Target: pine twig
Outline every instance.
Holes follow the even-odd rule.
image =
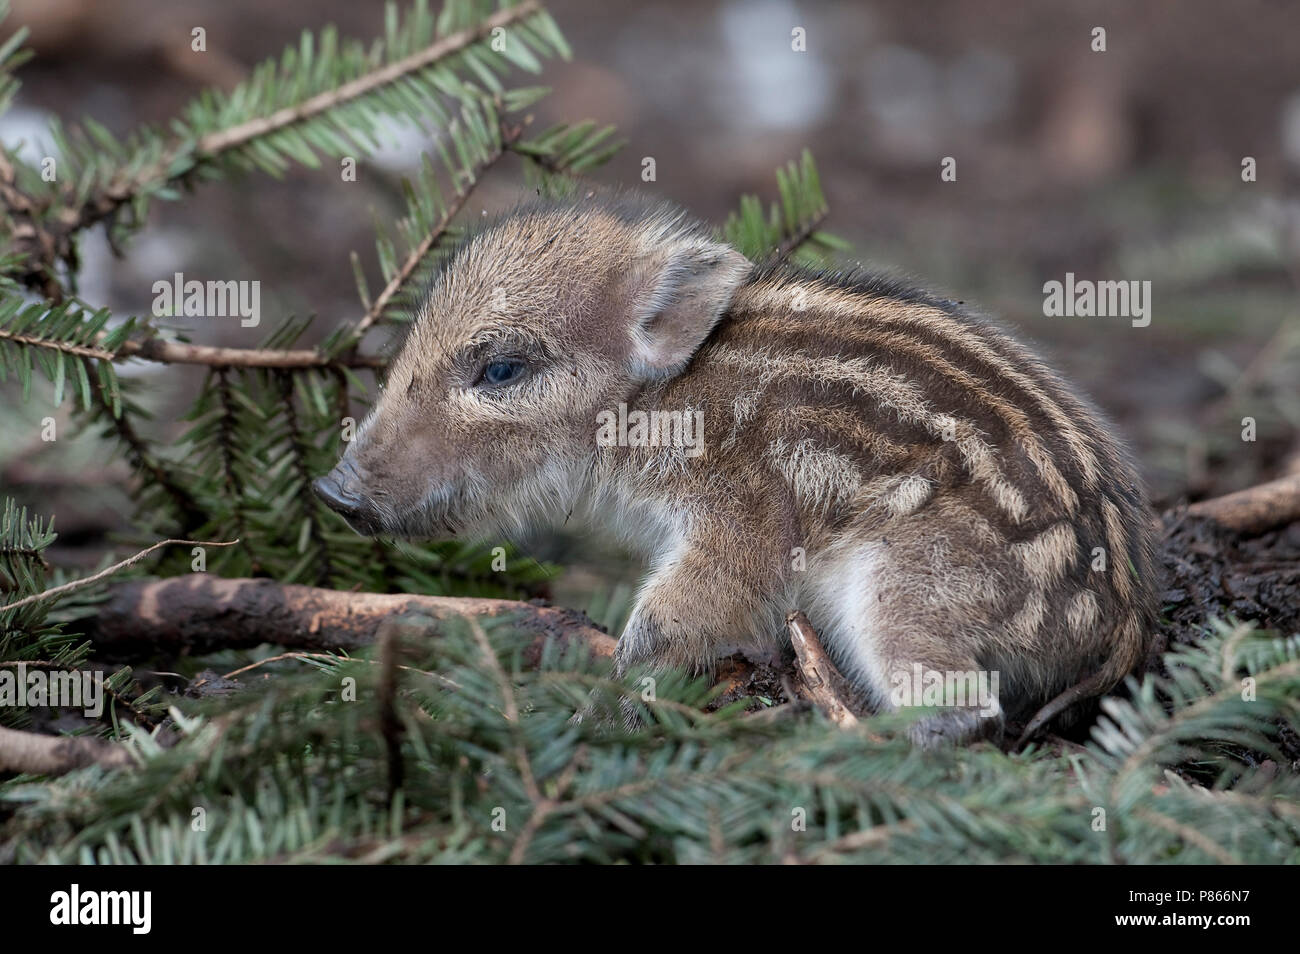
[[[504,715],[516,739],[515,758],[525,790],[535,807],[545,800],[536,781],[526,749],[519,732],[520,713],[513,688],[481,626],[472,616],[468,621],[473,636],[502,695]]]
[[[250,349],[195,345],[152,338],[142,341],[128,340],[113,354],[88,348],[89,356],[108,359],[130,357],[172,364],[195,364],[219,367],[250,367],[274,369],[337,368],[381,368],[386,364],[382,357],[356,354],[355,348],[336,358],[326,356],[316,349]],[[357,342],[380,318],[393,299],[410,280],[420,265],[445,234],[455,216],[463,209],[483,173],[502,159],[522,135],[524,124],[507,126],[503,124],[500,143],[486,158],[474,167],[469,183],[458,188],[439,220],[411,251],[393,276],[376,297],[351,334]]]
[[[23,279],[27,285],[41,288],[50,301],[62,301],[62,290],[53,277],[53,267],[58,260],[70,261],[75,254],[74,235],[94,225],[111,219],[150,183],[173,180],[188,181],[200,167],[265,136],[280,132],[362,97],[458,53],[490,36],[493,30],[515,24],[542,11],[538,0],[525,0],[519,5],[498,11],[475,26],[446,36],[424,49],[290,107],[200,137],[197,141],[183,141],[166,148],[157,161],[110,181],[80,203],[65,205],[42,219],[13,232],[11,246],[26,258]],[[177,177],[171,171],[189,158],[186,170]]]
[[[0,612],[8,612],[32,604],[60,598],[70,593],[91,585],[135,564],[160,548],[170,545],[177,545],[215,547],[225,547],[239,544],[239,540],[219,542],[178,539],[168,539],[154,544],[126,559],[90,576],[60,585],[11,603],[0,605]]]
[[[517,6],[501,10],[485,19],[476,26],[447,36],[430,46],[374,72],[358,78],[339,87],[314,96],[296,106],[284,108],[266,117],[257,118],[200,139],[196,150],[202,156],[213,156],[242,146],[252,140],[301,122],[363,96],[381,87],[395,83],[408,74],[417,72],[490,36],[495,29],[505,27],[532,16],[541,10],[537,0],[527,0]]]
[[[398,684],[398,668],[396,660],[402,632],[407,626],[398,621],[390,621],[381,626],[377,636],[380,669],[377,685],[377,696],[381,734],[384,738],[387,769],[387,798],[390,803],[395,799],[404,779],[404,765],[401,754],[402,723],[396,708]]]
[[[114,414],[112,405],[101,389],[95,389],[94,394],[101,415],[105,417],[120,440],[125,444],[128,459],[135,471],[148,478],[165,492],[176,508],[182,524],[182,532],[201,526],[207,519],[204,511],[191,492],[172,475],[162,463],[154,458],[145,439],[138,434],[131,422],[125,408],[120,415]]]
[[[304,488],[311,486],[312,471],[308,460],[309,440],[303,431],[294,401],[293,378],[288,373],[281,371],[276,373],[281,392],[280,396],[286,419],[288,449],[292,457],[291,465],[298,473],[299,480]],[[317,568],[317,582],[322,585],[328,585],[334,573],[333,563],[330,556],[330,550],[324,539],[314,496],[309,494],[304,506],[309,529],[309,538],[319,551],[320,557]]]
[[[0,328],[0,339],[11,341],[17,344],[29,347],[41,348],[90,359],[105,360],[112,360],[117,356],[112,352],[97,348],[73,344],[68,342],[12,333]]]
[[[773,257],[776,262],[782,262],[787,259],[813,236],[825,221],[829,214],[829,210],[824,208],[814,216],[800,225],[799,229],[783,241],[776,249]]]
[[[411,278],[420,264],[440,241],[456,215],[461,211],[483,174],[503,158],[522,135],[525,123],[509,126],[502,122],[499,142],[495,149],[472,169],[467,186],[459,185],[439,220],[410,252],[404,262],[374,300],[352,333],[357,342],[380,317],[392,299]]]

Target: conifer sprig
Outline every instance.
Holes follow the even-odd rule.
[[[0,192],[37,210],[29,229],[12,233],[10,273],[58,302],[63,290],[49,279],[60,264],[76,272],[75,236],[92,225],[106,221],[115,247],[143,224],[150,200],[179,198],[179,186],[249,168],[280,175],[293,163],[317,167],[321,154],[335,158],[371,154],[382,141],[386,123],[409,122],[426,129],[446,128],[450,121],[449,103],[463,104],[504,91],[499,77],[513,67],[536,73],[543,57],[570,55],[562,36],[537,0],[450,0],[438,18],[431,14],[426,0],[416,0],[408,16],[400,19],[394,4],[388,4],[384,37],[373,44],[341,40],[331,27],[317,37],[308,32],[277,61],[267,61],[231,92],[205,91],[165,130],[146,126],[122,140],[89,118],[75,130],[54,122],[51,132],[63,169],[58,186],[34,197],[24,196],[0,165]],[[0,53],[10,53],[12,39]]]
[[[777,170],[778,199],[765,211],[763,203],[756,195],[742,196],[738,209],[730,215],[723,229],[724,238],[748,257],[758,262],[790,259],[803,264],[825,264],[835,254],[850,247],[843,240],[820,229],[829,211],[812,154],[805,149],[798,162],[791,161],[785,168]]]

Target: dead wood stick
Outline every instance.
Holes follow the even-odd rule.
[[[808,696],[835,723],[843,727],[855,725],[858,720],[845,701],[842,687],[843,677],[839,674],[823,648],[817,635],[806,616],[800,611],[794,611],[787,615],[787,622],[796,656],[796,666]]]
[[[347,592],[279,583],[263,579],[230,579],[195,574],[156,581],[133,581],[109,586],[109,599],[97,607],[98,615],[85,623],[98,655],[114,656],[163,651],[200,653],[272,643],[314,650],[351,650],[373,643],[385,624],[404,614],[422,614],[436,621],[459,617],[486,618],[513,615],[520,629],[535,636],[523,654],[526,665],[537,666],[547,642],[582,645],[595,656],[612,657],[615,641],[579,612],[506,600]],[[94,764],[112,767],[132,765],[127,748],[95,739],[47,735],[0,728],[0,771],[56,775]]]
[[[1300,519],[1300,473],[1295,473],[1236,492],[1192,504],[1187,509],[1188,514],[1210,518],[1225,528],[1245,534],[1257,534]]]
[[[156,581],[134,581],[111,585],[107,601],[97,606],[97,615],[85,621],[87,636],[94,641],[96,654],[122,658],[162,651],[200,654],[228,648],[250,648],[266,642],[312,651],[353,650],[373,643],[383,622],[404,614],[424,614],[438,621],[464,616],[480,618],[514,615],[520,628],[536,637],[527,651],[526,663],[536,666],[546,641],[583,644],[596,656],[611,657],[616,640],[599,630],[582,612],[508,600],[351,592],[280,583],[266,579],[221,578],[204,574],[192,574]]]
[[[96,764],[105,767],[124,767],[132,764],[129,752],[125,747],[94,738],[46,735],[0,727],[0,772],[10,772],[45,775],[61,775],[73,770]]]

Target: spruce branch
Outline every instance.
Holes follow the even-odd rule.
[[[910,744],[879,717],[880,740],[795,713],[779,724],[730,712],[659,723],[635,735],[569,721],[597,681],[616,691],[605,661],[544,651],[539,670],[522,649],[535,636],[513,632],[513,617],[479,617],[482,637],[450,618],[438,622],[437,638],[405,640],[402,654],[421,652],[387,698],[401,736],[377,728],[384,666],[372,658],[324,658],[310,671],[280,673],[227,697],[177,703],[178,742],[165,751],[139,731],[135,771],[81,774],[22,788],[22,803],[0,829],[0,849],[18,861],[179,862],[320,861],[598,863],[623,862],[1085,862],[1294,861],[1300,849],[1295,777],[1284,773],[1256,777],[1234,790],[1230,771],[1193,785],[1161,773],[1165,754],[1148,752],[1133,793],[1113,802],[1103,798],[1123,760],[1099,740],[1066,757],[1043,750],[1011,756],[985,745],[918,759]],[[1285,669],[1298,647],[1257,633],[1238,648],[1262,682],[1258,719],[1285,721],[1293,730],[1300,675]],[[1212,746],[1233,735],[1233,722],[1226,710],[1187,751],[1188,767],[1213,773]],[[708,697],[696,682],[664,679],[657,686],[658,697],[689,708]],[[1169,660],[1213,680],[1221,665],[1217,650]],[[189,822],[193,804],[212,805],[222,823],[211,832],[194,832]],[[335,704],[341,674],[357,679],[359,705]],[[1085,822],[1097,804],[1107,805],[1107,835],[1100,836]],[[380,801],[396,770],[402,782],[398,798]],[[1161,677],[1162,695],[1196,691]],[[501,809],[511,821],[507,834],[496,832],[491,821]],[[93,784],[94,799],[70,798]],[[311,781],[328,774],[331,787]]]
[[[181,526],[187,531],[202,526],[206,521],[206,513],[199,501],[185,484],[151,449],[148,442],[140,435],[131,419],[129,405],[116,406],[100,391],[96,391],[92,414],[100,421],[106,423],[106,431],[122,442],[126,449],[126,456],[134,471],[140,476],[146,490],[159,490],[174,507]]]
[[[386,364],[382,357],[357,354],[355,345],[370,327],[379,321],[397,297],[419,272],[423,264],[446,237],[454,219],[464,208],[481,177],[521,142],[530,117],[517,122],[500,119],[491,144],[476,162],[460,171],[452,197],[441,206],[441,212],[410,250],[347,336],[355,344],[341,352],[328,353],[320,349],[250,349],[204,346],[153,338],[142,340],[129,339],[121,343],[112,358],[133,357],[164,363],[272,369],[349,368],[379,369]],[[587,154],[570,150],[554,160],[549,168],[564,175]],[[426,180],[424,194],[429,195],[431,182]]]
[[[402,263],[370,305],[351,333],[357,342],[373,324],[379,320],[395,297],[415,275],[421,265],[445,236],[455,216],[459,214],[468,200],[474,187],[486,171],[500,161],[520,138],[526,124],[526,122],[510,124],[499,120],[492,147],[458,181],[452,198],[443,206],[441,215],[413,246]]]
[[[780,262],[786,261],[799,249],[807,244],[814,236],[829,216],[829,208],[823,208],[806,221],[799,224],[794,231],[779,244],[773,255],[774,260]]]
[[[247,82],[227,95],[207,95],[192,103],[168,137],[155,128],[141,129],[124,144],[89,119],[85,131],[71,136],[56,123],[50,132],[74,170],[73,183],[52,196],[48,210],[8,186],[9,196],[28,217],[9,234],[10,272],[57,304],[65,296],[53,273],[60,261],[75,272],[77,235],[91,226],[108,222],[114,244],[119,234],[140,227],[149,198],[176,198],[176,187],[221,174],[224,168],[256,166],[276,174],[291,160],[317,166],[316,152],[341,155],[374,149],[374,125],[385,109],[419,123],[444,116],[443,96],[465,101],[482,95],[474,84],[457,78],[453,66],[470,69],[478,80],[500,87],[493,74],[511,63],[530,70],[538,67],[530,46],[539,53],[568,55],[562,38],[537,0],[530,0],[483,15],[484,3],[456,0],[457,18],[473,22],[450,34],[438,35],[424,0],[417,1],[405,23],[399,23],[391,8],[386,38],[369,51],[359,43],[340,46],[332,29],[322,33],[318,48],[309,34],[280,60],[258,67]],[[509,27],[513,32],[505,51],[490,58],[475,52],[495,31]],[[0,166],[0,199],[5,195],[5,170]]]
[[[113,361],[119,355],[93,346],[79,345],[64,341],[53,340],[36,336],[18,334],[0,327],[0,339],[29,347],[46,349],[68,355],[106,361]]]
[[[507,27],[541,12],[541,7],[537,0],[524,0],[518,6],[505,8],[485,19],[478,25],[443,38],[427,48],[332,90],[318,94],[301,103],[202,137],[193,150],[200,161],[213,159],[227,151],[245,146],[251,141],[325,113],[423,70],[489,37],[494,29]]]
[[[316,580],[319,584],[328,586],[334,571],[329,548],[324,539],[315,498],[309,491],[313,470],[309,460],[310,448],[294,400],[294,380],[286,371],[276,371],[275,377],[280,390],[280,406],[284,413],[285,427],[285,446],[290,459],[290,468],[299,485],[293,499],[300,500],[306,496],[303,506],[306,541],[300,536],[300,549],[305,549],[304,543],[309,542],[317,554]]]
[[[115,349],[135,327],[132,319],[107,329],[111,316],[106,309],[90,312],[74,301],[55,305],[27,301],[11,288],[0,289],[0,382],[12,373],[23,387],[25,397],[30,392],[33,371],[39,368],[55,387],[54,402],[59,405],[70,382],[80,396],[83,409],[92,407],[95,390],[90,369],[99,380],[99,389],[105,392],[112,403],[118,403],[120,386],[111,365]]]
[[[832,255],[849,247],[842,239],[820,230],[829,212],[813,157],[805,149],[798,162],[791,162],[776,172],[779,200],[772,203],[766,211],[761,200],[753,195],[742,196],[737,210],[730,215],[723,229],[725,239],[753,261],[777,264],[792,259],[807,264],[820,264],[829,261]]]

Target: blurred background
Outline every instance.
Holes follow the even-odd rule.
[[[1300,465],[1300,9],[1274,0],[1129,2],[794,2],[790,0],[689,0],[624,4],[555,0],[547,5],[575,51],[572,63],[549,63],[539,80],[555,90],[537,109],[539,125],[587,118],[616,125],[628,145],[593,178],[653,191],[720,225],[743,192],[775,197],[774,168],[811,149],[832,211],[825,227],[854,244],[852,260],[900,274],[997,315],[1032,340],[1110,415],[1131,442],[1158,507],[1237,489]],[[334,167],[204,187],[185,203],[157,203],[150,228],[117,261],[98,236],[84,247],[83,297],[125,315],[148,313],[153,280],[173,274],[262,280],[263,333],[282,315],[318,314],[323,329],[360,312],[348,256],[356,249],[374,276],[372,221],[389,221],[400,208],[399,178],[413,171],[428,138],[395,129],[391,148],[344,189]],[[72,121],[89,114],[119,135],[142,122],[164,123],[204,86],[232,87],[253,65],[326,22],[363,39],[383,32],[383,5],[377,0],[334,0],[273,4],[252,0],[15,0],[10,23],[28,25],[36,58],[23,69],[19,105],[0,122],[0,140],[35,148],[51,113]],[[0,424],[0,489],[44,510],[57,509],[66,543],[122,528],[129,506],[110,489],[86,495],[66,462],[79,451],[84,469],[103,470],[103,447],[86,437],[82,451],[35,442],[14,395],[5,391],[6,416]],[[1137,329],[1126,319],[1044,317],[1043,284],[1068,272],[1080,278],[1151,281],[1152,323]],[[134,373],[154,379],[158,434],[173,426],[196,376],[184,370],[150,366]],[[465,214],[506,206],[524,187],[513,156],[493,171]],[[538,543],[539,554],[568,559],[573,548],[555,539]],[[188,34],[195,25],[207,29],[208,53],[191,54]],[[574,566],[564,587],[586,588],[595,569]],[[655,158],[658,181],[641,182],[642,158]],[[940,162],[957,159],[957,181],[940,181]],[[1255,159],[1257,182],[1242,181],[1243,158]],[[1257,441],[1240,437],[1245,416],[1256,420]],[[1105,28],[1106,52],[1093,51],[1093,28]],[[804,30],[806,51],[791,50],[794,29]],[[224,343],[199,326],[193,340],[217,344]]]

